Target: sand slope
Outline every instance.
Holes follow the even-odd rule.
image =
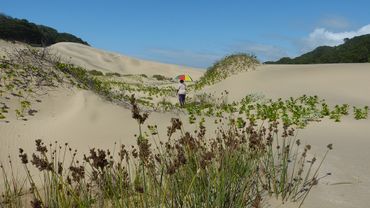
[[[138,126],[136,121],[131,118],[131,111],[104,100],[91,92],[83,90],[61,88],[46,95],[41,97],[43,103],[34,103],[33,108],[39,111],[35,116],[27,116],[28,121],[18,120],[10,113],[7,119],[10,123],[0,122],[0,139],[1,143],[0,148],[0,160],[4,161],[10,152],[16,158],[19,146],[30,151],[34,149],[34,139],[42,139],[47,143],[57,141],[62,144],[69,142],[71,146],[85,152],[93,147],[104,148],[112,148],[115,142],[130,145],[137,144],[134,135],[138,133]],[[169,123],[172,115],[168,114],[151,113],[147,124],[154,122],[163,124],[163,131]]]
[[[204,70],[202,69],[188,67],[176,65],[159,63],[160,62],[146,61],[129,57],[116,53],[109,52],[84,45],[76,43],[62,42],[53,45],[49,47],[52,51],[61,57],[65,62],[69,62],[83,67],[89,70],[98,70],[104,72],[115,72],[123,74],[144,74],[149,75],[160,74],[171,78],[181,74],[189,74],[194,79],[198,79],[203,74]]]

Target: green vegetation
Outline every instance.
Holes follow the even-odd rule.
[[[241,118],[246,118],[252,121],[260,120],[272,122],[273,121],[280,121],[285,125],[293,125],[298,128],[305,128],[309,122],[318,121],[323,118],[328,117],[336,122],[340,121],[341,117],[349,115],[349,104],[335,105],[332,110],[325,101],[316,96],[310,96],[304,95],[297,98],[292,97],[286,100],[281,99],[275,100],[265,100],[258,96],[254,95],[248,95],[239,102],[227,103],[224,102],[225,98],[221,97],[217,99],[210,97],[206,99],[203,98],[201,103],[194,101],[188,102],[185,107],[188,113],[190,123],[196,123],[196,117],[201,117],[222,118],[226,115],[232,114]],[[363,118],[367,113],[366,108],[362,110],[355,107],[354,116]],[[228,94],[225,91],[225,96]]]
[[[108,83],[103,81],[94,75],[93,76],[90,70],[90,72],[83,68],[74,66],[74,65],[57,62],[55,65],[56,69],[58,69],[63,72],[71,76],[76,79],[77,83],[78,83],[77,86],[81,88],[88,89],[102,96],[103,96],[109,100],[111,100],[110,94],[111,96],[110,89],[111,89]],[[98,73],[99,75],[103,75],[102,73]]]
[[[14,18],[1,14],[0,15],[0,39],[3,39],[11,41],[18,41],[38,46],[48,46],[58,42],[74,42],[83,44],[88,45],[88,43],[73,35],[66,33],[60,33],[56,30],[52,28],[45,26],[32,23],[24,19],[18,19]]]
[[[362,109],[362,108],[353,107],[354,115],[355,119],[359,120],[362,119],[367,119],[368,117],[368,112],[369,108],[370,107],[366,106]]]
[[[220,60],[207,69],[206,73],[196,82],[194,86],[192,86],[195,90],[199,90],[205,86],[214,84],[236,73],[251,70],[259,63],[256,56],[248,54],[242,53],[237,53],[239,54],[234,54],[227,56]]]
[[[75,79],[74,83],[79,87],[85,89],[91,90],[96,93],[102,96],[108,100],[124,106],[128,107],[129,98],[130,98],[129,94],[133,93],[137,93],[143,95],[137,100],[141,105],[146,107],[152,110],[162,111],[168,109],[168,103],[158,102],[160,103],[155,103],[150,99],[146,99],[149,97],[155,97],[174,96],[175,90],[172,86],[161,87],[149,85],[145,85],[141,83],[127,83],[123,81],[112,80],[107,76],[103,76],[99,73],[91,74],[91,71],[87,71],[86,69],[72,65],[73,64],[65,64],[59,62],[55,64],[56,69],[63,72],[68,76],[70,76]],[[99,76],[95,75],[99,74]]]
[[[264,63],[269,64],[308,64],[331,63],[363,63],[370,62],[370,34],[368,35],[359,36],[349,39],[345,39],[343,44],[333,47],[325,46],[321,46],[312,51],[292,59],[288,57],[285,57],[275,62],[271,61]]]
[[[74,150],[67,144],[61,145],[57,143],[44,144],[41,140],[36,140],[36,149],[31,158],[23,149],[19,148],[19,156],[26,174],[25,180],[17,178],[15,174],[6,174],[14,172],[11,159],[8,163],[0,165],[5,186],[5,190],[0,199],[0,206],[19,207],[25,206],[23,196],[31,197],[31,207],[188,207],[261,207],[265,199],[276,197],[283,201],[296,201],[302,205],[313,186],[317,185],[320,179],[331,174],[318,175],[318,171],[333,145],[329,144],[323,157],[319,160],[315,157],[308,156],[312,146],[302,147],[300,141],[296,138],[294,129],[286,125],[282,126],[277,122],[269,122],[266,126],[256,127],[252,121],[244,120],[242,126],[236,124],[235,120],[230,119],[228,125],[217,129],[216,138],[206,138],[206,128],[201,124],[195,133],[186,132],[180,119],[173,118],[167,132],[167,139],[160,138],[156,125],[144,127],[148,114],[140,112],[136,100],[132,95],[130,102],[132,109],[132,117],[137,121],[139,128],[136,147],[127,148],[122,145],[112,151],[92,148],[88,154],[81,156],[78,150]],[[30,173],[32,169],[37,169],[42,182],[41,186],[36,186],[35,180],[38,176]],[[24,181],[23,185],[18,183]]]
[[[33,116],[37,111],[32,108],[32,103],[39,101],[37,95],[44,94],[51,88],[55,87],[61,84],[65,84],[69,83],[63,73],[54,69],[53,58],[46,50],[39,50],[28,48],[26,49],[18,50],[13,54],[10,55],[9,59],[4,58],[0,58],[0,119],[6,119],[6,114],[8,114],[10,109],[8,105],[11,98],[19,101],[19,107],[13,106],[16,117],[19,119],[27,120],[26,115]]]

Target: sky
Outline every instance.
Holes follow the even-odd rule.
[[[13,17],[52,27],[61,32],[66,32],[76,35],[89,43],[93,47],[119,53],[138,58],[193,67],[207,68],[216,61],[227,55],[240,52],[251,53],[257,56],[260,61],[275,60],[287,56],[294,57],[311,50],[320,45],[334,46],[343,43],[343,39],[370,33],[370,0],[364,0],[195,0],[93,0],[39,0],[35,1],[23,0],[0,0],[0,12]]]

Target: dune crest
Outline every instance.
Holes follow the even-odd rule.
[[[58,43],[48,47],[53,52],[61,57],[63,61],[71,63],[85,68],[89,70],[96,70],[104,72],[114,72],[122,74],[145,74],[151,76],[157,74],[172,78],[180,74],[189,74],[193,79],[197,79],[204,73],[204,69],[181,66],[171,64],[167,64],[151,61],[141,60],[122,55],[117,53],[109,52],[84,45],[76,43],[62,42],[63,43]]]

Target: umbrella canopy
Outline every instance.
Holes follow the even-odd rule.
[[[193,79],[188,75],[179,75],[175,77],[175,80],[180,80],[189,81],[193,81]]]

